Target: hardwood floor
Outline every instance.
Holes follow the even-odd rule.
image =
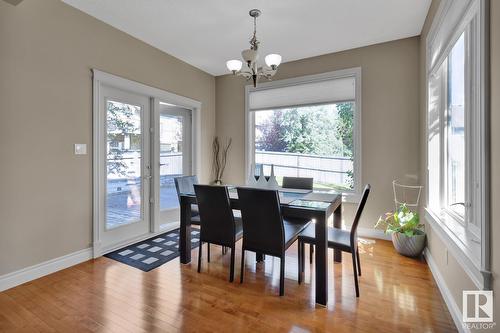
[[[0,293],[0,332],[160,332],[183,331],[210,332],[270,331],[275,332],[377,332],[448,332],[456,330],[426,263],[397,255],[388,241],[362,239],[360,247],[362,271],[360,282],[360,298],[356,300],[350,258],[345,255],[342,265],[334,262],[330,251],[330,280],[329,303],[326,308],[315,306],[312,266],[306,265],[305,283],[299,286],[297,282],[297,245],[293,245],[287,253],[285,295],[279,298],[279,260],[268,257],[264,263],[255,264],[254,254],[247,252],[244,284],[239,283],[239,259],[236,258],[235,283],[228,283],[229,254],[222,256],[220,248],[212,246],[211,264],[204,258],[201,274],[196,273],[197,250],[193,250],[193,262],[182,266],[177,259],[147,273],[107,258],[101,258],[81,264]]]

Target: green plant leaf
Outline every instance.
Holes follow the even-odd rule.
[[[410,237],[423,232],[421,229],[423,226],[419,221],[419,217],[418,213],[410,210],[407,205],[403,203],[396,211],[386,213],[384,218],[381,216],[375,225],[375,228],[385,228],[385,232],[389,234],[397,232],[398,233],[403,233]]]

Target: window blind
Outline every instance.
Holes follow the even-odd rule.
[[[475,6],[479,6],[479,1],[465,0],[443,0],[442,4],[434,20],[427,38],[428,64],[428,69],[431,73],[437,65],[438,66],[447,54],[449,46],[455,43],[453,36],[464,29],[464,24],[460,24],[460,21],[466,22],[463,18],[468,15],[471,15]]]
[[[345,77],[341,78],[308,83],[304,83],[293,85],[262,90],[252,91],[249,93],[248,106],[250,111],[283,108],[293,106],[301,106],[306,105],[331,103],[354,100],[355,98],[355,77]]]

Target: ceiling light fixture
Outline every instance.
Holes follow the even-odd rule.
[[[256,19],[261,15],[261,11],[257,9],[251,9],[249,15],[254,19],[254,29],[253,36],[250,40],[250,49],[243,50],[241,53],[243,59],[246,67],[242,69],[243,65],[243,62],[239,60],[230,60],[226,62],[227,68],[235,75],[239,75],[245,77],[247,80],[252,79],[255,88],[260,77],[264,77],[270,80],[275,74],[279,65],[280,65],[282,58],[279,54],[270,54],[265,57],[266,66],[258,67],[257,62],[259,58],[258,50],[259,42],[256,36]]]

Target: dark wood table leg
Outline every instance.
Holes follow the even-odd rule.
[[[342,214],[341,209],[342,211],[342,205],[339,205],[335,211],[334,212],[334,228],[342,229]],[[342,251],[340,250],[335,249],[334,252],[334,261],[340,263],[342,262]]]
[[[323,214],[316,217],[315,229],[316,235],[315,267],[316,273],[315,272],[316,284],[316,303],[326,306],[328,301],[328,251],[327,214]]]
[[[181,196],[180,213],[180,237],[179,241],[180,261],[183,264],[187,264],[191,262],[191,205],[186,198]]]

